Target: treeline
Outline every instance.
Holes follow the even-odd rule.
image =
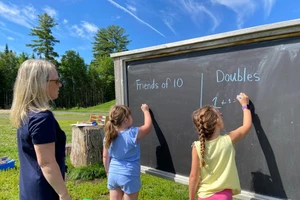
[[[58,25],[50,16],[45,13],[38,16],[39,20],[38,26],[31,29],[29,35],[33,36],[32,44],[23,44],[33,49],[33,53],[24,52],[18,55],[10,50],[7,43],[3,52],[0,52],[0,108],[10,108],[13,96],[13,87],[17,72],[21,64],[28,59],[36,58],[48,60],[54,63],[57,67],[63,86],[60,90],[59,98],[55,101],[55,105],[60,108],[83,107],[93,106],[102,103],[115,99],[114,72],[113,60],[109,55],[116,52],[126,51],[130,41],[123,28],[113,25],[99,29],[94,37],[93,48],[93,60],[87,65],[83,58],[75,50],[69,50],[58,60],[59,55],[55,50],[55,44],[61,42],[53,37],[51,29]]]

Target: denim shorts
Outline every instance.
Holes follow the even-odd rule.
[[[141,187],[141,183],[140,176],[133,176],[121,175],[117,174],[109,173],[108,177],[108,181],[107,186],[109,190],[113,190],[118,188],[119,186],[123,192],[127,194],[131,194],[139,191]]]

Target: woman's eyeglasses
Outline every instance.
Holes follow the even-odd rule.
[[[52,80],[48,80],[48,82],[55,82],[57,85],[61,83],[61,81],[58,77],[58,79]]]

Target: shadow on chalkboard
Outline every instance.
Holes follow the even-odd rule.
[[[269,141],[264,130],[262,128],[259,116],[255,113],[255,109],[254,105],[251,101],[250,104],[252,112],[252,120],[258,139],[266,160],[270,174],[270,175],[263,174],[263,173],[259,171],[254,172],[250,173],[252,174],[252,186],[255,193],[280,198],[287,199],[287,196],[282,183],[275,156]]]
[[[156,153],[157,165],[156,169],[176,174],[173,163],[169,147],[165,138],[157,122],[156,121],[152,111],[150,110],[152,121],[157,137],[159,141],[160,145],[156,147]]]

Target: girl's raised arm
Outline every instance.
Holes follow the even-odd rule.
[[[142,104],[141,108],[144,114],[144,125],[143,125],[138,128],[138,134],[137,139],[140,139],[147,135],[150,131],[152,126],[152,121],[148,105],[146,104]]]
[[[239,93],[241,94],[237,96],[237,100],[239,101],[242,106],[243,114],[243,125],[236,129],[230,132],[229,135],[231,139],[233,144],[235,144],[246,136],[249,132],[251,128],[252,124],[251,110],[249,108],[249,98],[246,94],[242,93]]]

